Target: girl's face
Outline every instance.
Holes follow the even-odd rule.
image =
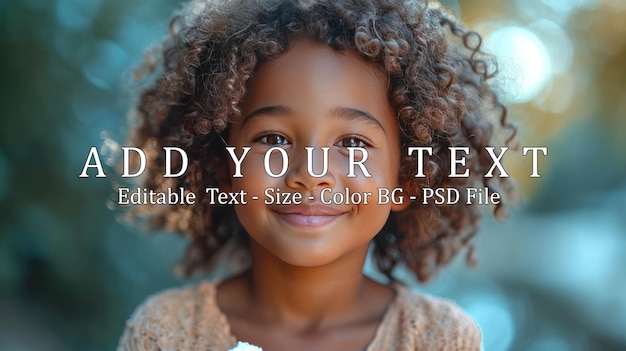
[[[235,146],[238,158],[246,145],[252,147],[241,165],[242,178],[231,178],[232,192],[245,191],[247,204],[235,205],[238,218],[251,237],[253,246],[259,245],[271,254],[291,265],[313,267],[330,263],[346,255],[359,252],[365,255],[370,241],[384,225],[393,206],[403,206],[378,203],[378,188],[391,189],[398,186],[400,144],[398,123],[387,96],[387,78],[381,70],[350,51],[338,52],[329,47],[304,39],[293,39],[288,51],[272,61],[260,65],[251,81],[240,119],[231,125],[228,144]],[[264,163],[266,151],[272,147],[284,148],[288,156],[288,169],[282,177],[272,177],[265,172]],[[349,178],[349,146],[364,147],[368,152],[368,158],[364,164],[372,177],[366,177],[359,167],[355,167],[356,177]],[[316,179],[307,172],[307,152],[304,147],[314,147],[312,172],[321,173],[323,168],[323,147],[330,147],[328,154],[328,173]],[[332,200],[333,194],[349,192],[362,194],[361,203],[322,204],[321,192],[325,189],[323,201]],[[277,192],[302,194],[302,204],[269,204]],[[269,167],[273,174],[281,173],[283,164],[281,153],[274,151],[269,158]],[[364,204],[366,191],[372,194]],[[230,170],[234,175],[234,165],[231,161]]]

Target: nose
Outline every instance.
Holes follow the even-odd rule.
[[[293,189],[312,191],[323,188],[329,187],[333,187],[335,183],[335,179],[330,166],[330,151],[331,147],[308,147],[294,155],[290,155],[290,167],[286,175],[286,184]]]

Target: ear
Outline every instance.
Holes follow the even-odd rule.
[[[391,209],[391,210],[395,212],[399,212],[404,210],[408,208],[411,204],[413,200],[410,200],[409,195],[406,189],[408,189],[408,182],[400,186],[401,190],[402,188],[402,201],[400,204],[396,204],[392,202]]]

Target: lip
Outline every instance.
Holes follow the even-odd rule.
[[[283,221],[293,226],[300,228],[319,228],[331,223],[347,212],[343,210],[335,208],[331,206],[319,204],[309,205],[302,204],[298,205],[282,205],[271,210]]]

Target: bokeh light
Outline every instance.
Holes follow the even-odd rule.
[[[485,41],[485,51],[490,52],[500,58],[500,71],[504,84],[503,88],[509,101],[516,103],[526,102],[534,98],[550,79],[552,74],[552,63],[549,53],[542,41],[532,32],[524,28],[511,26],[499,29],[489,35]]]

